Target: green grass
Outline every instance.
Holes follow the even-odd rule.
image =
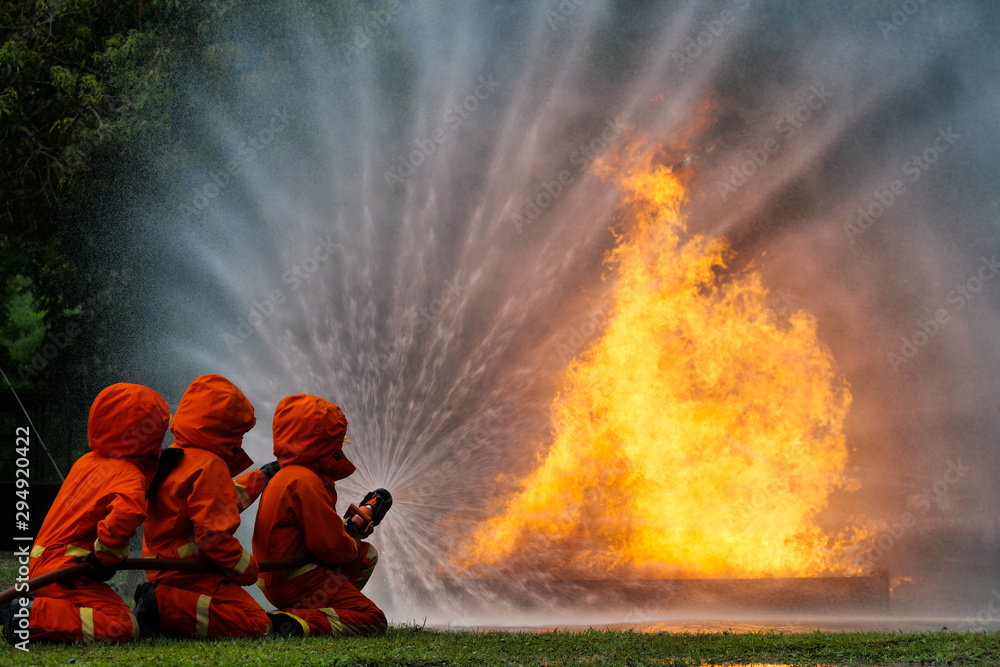
[[[1000,634],[938,632],[932,633],[819,633],[804,634],[752,633],[654,634],[614,631],[529,633],[436,631],[411,627],[398,627],[379,638],[319,637],[300,639],[277,639],[147,640],[121,645],[31,645],[27,654],[6,646],[0,649],[0,664],[23,665],[203,665],[224,666],[283,665],[365,666],[398,665],[680,665],[769,662],[799,665],[862,665],[887,664],[952,665],[1000,665]]]
[[[0,590],[6,589],[14,583],[18,573],[19,564],[12,552],[0,552]]]

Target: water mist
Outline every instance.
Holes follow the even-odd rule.
[[[341,405],[350,422],[350,454],[360,471],[340,485],[342,502],[379,485],[392,489],[397,502],[373,539],[382,557],[369,593],[395,619],[460,619],[461,609],[442,583],[450,550],[531,472],[552,442],[550,408],[567,365],[597,342],[610,323],[614,277],[604,259],[621,234],[620,190],[600,169],[635,146],[653,147],[687,185],[684,209],[689,232],[727,240],[732,256],[719,280],[756,270],[779,317],[808,312],[853,397],[844,426],[848,455],[845,474],[858,483],[833,493],[815,521],[831,532],[862,517],[877,530],[860,558],[868,571],[887,570],[894,581],[894,613],[957,616],[991,622],[989,590],[1000,587],[996,431],[1000,415],[993,403],[1000,364],[996,173],[998,62],[996,10],[989,3],[842,2],[818,4],[727,2],[617,3],[576,0],[539,3],[374,3],[342,18],[309,16],[290,2],[276,25],[261,25],[251,9],[232,7],[218,17],[214,72],[192,69],[184,95],[192,111],[182,126],[189,149],[169,197],[137,215],[137,236],[156,244],[155,287],[143,296],[149,345],[133,352],[140,377],[176,403],[188,382],[200,373],[220,372],[240,386],[257,409],[258,425],[247,437],[247,449],[259,464],[270,460],[270,414],[285,394],[315,393]],[[223,95],[212,86],[220,71],[230,77]],[[253,515],[247,514],[240,537],[248,543]]]

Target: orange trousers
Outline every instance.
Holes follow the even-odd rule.
[[[337,569],[320,567],[288,580],[274,590],[265,591],[266,596],[281,612],[291,616],[301,624],[304,636],[349,634],[354,635],[374,635],[384,633],[387,627],[386,616],[373,602],[360,592],[374,570],[378,556],[377,551],[370,544],[362,542],[362,552],[355,561]]]
[[[262,636],[269,633],[271,624],[264,610],[242,587],[223,576],[203,573],[174,573],[165,577],[161,571],[156,579],[156,595],[161,625],[166,632],[196,637],[211,636],[234,636],[247,637]]]
[[[87,579],[78,579],[72,582],[51,584],[35,592],[30,614],[30,638],[39,640],[64,642],[83,641],[122,642],[139,638],[138,624],[130,609],[110,586]]]

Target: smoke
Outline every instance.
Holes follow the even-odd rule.
[[[779,312],[810,311],[855,397],[847,425],[851,474],[862,488],[838,494],[821,518],[834,528],[862,514],[882,524],[870,567],[915,580],[897,588],[896,611],[974,613],[990,602],[983,592],[1000,586],[996,427],[999,297],[995,148],[998,144],[996,8],[985,2],[758,3],[749,1],[615,4],[591,0],[533,3],[418,3],[399,0],[330,15],[293,2],[269,9],[224,5],[205,29],[219,35],[188,74],[181,144],[171,149],[169,194],[143,212],[137,235],[158,250],[148,270],[159,281],[147,298],[148,347],[134,351],[135,363],[174,405],[188,382],[202,372],[221,372],[239,385],[257,408],[258,425],[245,442],[257,462],[270,460],[269,419],[278,400],[291,393],[316,393],[344,407],[359,473],[343,484],[343,499],[380,485],[392,489],[397,504],[374,540],[382,556],[373,595],[399,620],[449,606],[439,579],[442,553],[527,471],[548,442],[548,411],[560,370],[599,336],[608,316],[602,257],[613,245],[615,189],[594,174],[594,161],[635,141],[657,142],[690,182],[690,230],[729,238],[736,252],[734,272],[752,264],[761,271]]]

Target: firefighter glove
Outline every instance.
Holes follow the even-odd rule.
[[[112,578],[117,571],[117,567],[113,565],[105,565],[98,559],[96,553],[92,552],[88,558],[89,568],[85,576],[96,582],[105,582]]]
[[[261,466],[260,471],[264,473],[267,481],[269,482],[274,475],[280,470],[281,466],[278,461],[273,461],[268,463]]]

